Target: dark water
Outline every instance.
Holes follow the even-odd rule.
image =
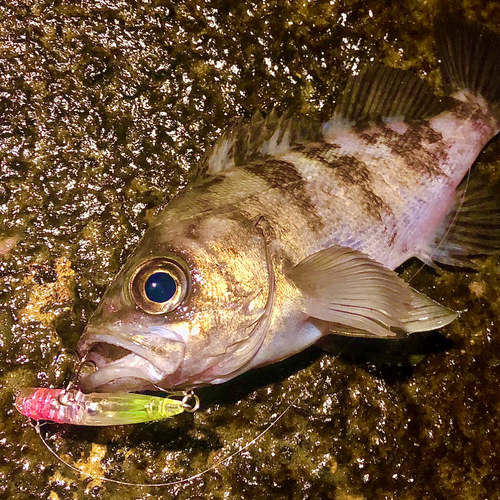
[[[71,359],[55,357],[62,347],[73,348],[99,298],[161,204],[166,203],[189,180],[190,171],[220,131],[237,116],[290,107],[326,119],[348,74],[371,61],[412,69],[439,88],[432,38],[433,2],[393,2],[377,0],[333,2],[223,2],[7,1],[0,5],[0,335],[0,495],[5,498],[96,499],[182,498],[373,499],[500,499],[500,402],[499,257],[480,260],[478,273],[421,270],[411,284],[463,315],[440,336],[423,339],[428,355],[417,366],[377,366],[364,361],[363,350],[393,351],[392,345],[355,344],[341,360],[313,349],[282,364],[252,373],[232,383],[201,392],[203,407],[199,412],[161,423],[97,430],[48,425],[43,431],[54,450],[89,473],[132,482],[164,482],[194,475],[253,439],[293,401],[288,411],[254,446],[197,480],[159,489],[141,489],[81,478],[50,456],[27,421],[13,410],[12,401],[19,387],[62,383]],[[465,15],[500,27],[500,7],[494,3],[468,1]],[[493,142],[475,168],[497,184],[500,176],[500,144]],[[420,267],[415,263],[403,271],[408,280]]]

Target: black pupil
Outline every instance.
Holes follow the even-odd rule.
[[[168,301],[175,295],[177,288],[177,284],[171,275],[165,272],[154,272],[147,280],[145,284],[145,292],[148,299],[153,302],[158,303],[163,303]]]

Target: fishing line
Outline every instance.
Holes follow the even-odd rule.
[[[158,483],[139,483],[109,478],[102,476],[95,476],[66,461],[54,450],[43,435],[41,428],[50,424],[47,422],[41,423],[32,421],[32,424],[45,447],[59,462],[78,474],[94,480],[98,480],[124,486],[133,486],[143,488],[154,488],[174,486],[184,484],[193,481],[214,470],[221,465],[228,462],[234,457],[240,454],[255,444],[270,430],[277,424],[292,407],[296,407],[298,402],[302,397],[307,385],[301,382],[299,384],[300,394],[291,400],[280,413],[260,432],[252,439],[234,451],[229,453],[210,466],[195,474],[186,478]],[[342,349],[340,352],[333,357],[332,363],[336,361],[352,342],[352,338]]]
[[[160,483],[138,483],[118,480],[101,476],[95,476],[67,462],[52,449],[43,436],[41,432],[41,425],[37,422],[35,428],[42,441],[45,446],[51,453],[55,457],[63,464],[72,470],[80,474],[95,480],[99,480],[127,486],[146,487],[163,487],[179,485],[192,481],[215,469],[220,465],[230,460],[235,456],[246,450],[258,441],[273,427],[278,423],[278,422],[299,399],[302,395],[299,395],[290,403],[287,406],[270,424],[253,439],[233,452],[230,453],[221,459],[217,461],[211,466],[187,478]]]
[[[52,448],[42,434],[41,429],[41,424],[36,423],[35,428],[44,445],[50,452],[55,457],[63,464],[79,474],[97,480],[105,481],[126,486],[133,486],[145,488],[150,487],[165,487],[179,485],[196,480],[221,465],[227,462],[249,448],[261,439],[269,430],[275,426],[292,407],[296,405],[301,398],[305,390],[305,384],[300,384],[300,394],[287,404],[274,420],[269,423],[265,428],[252,439],[245,444],[214,463],[209,467],[187,478],[168,481],[160,483],[138,483],[108,478],[101,476],[94,476],[67,462]],[[264,230],[261,226],[265,220],[262,217],[256,220],[255,226],[262,234],[268,267],[269,285],[269,294],[268,303],[273,303],[274,299],[274,283],[275,279],[273,267]],[[77,380],[84,365],[90,362],[84,357],[77,363],[75,372],[71,378],[66,389],[68,390],[72,388]],[[195,404],[191,411],[197,410],[199,406],[199,401],[197,396],[190,392],[188,395],[195,398]],[[352,340],[332,359],[333,363],[347,347]]]
[[[254,445],[269,431],[280,421],[291,408],[296,406],[298,402],[302,397],[306,385],[300,382],[301,393],[290,402],[286,406],[273,421],[272,421],[260,432],[252,439],[237,449],[218,460],[210,466],[197,473],[186,478],[179,479],[158,483],[139,483],[114,479],[103,476],[95,476],[64,460],[50,445],[42,434],[42,427],[49,424],[36,422],[32,424],[46,449],[61,463],[79,475],[95,480],[126,486],[133,486],[141,488],[157,488],[181,485],[198,479],[222,465],[230,461],[233,457],[237,456]],[[457,210],[451,223],[448,227],[443,237],[430,256],[431,260],[436,251],[441,247],[450,231],[453,227],[458,216],[460,209],[465,202],[466,194],[469,186],[470,180],[471,169],[469,169],[466,178],[466,185]],[[80,372],[84,364],[89,363],[88,360],[82,359],[77,365],[77,369],[68,384],[68,388],[72,387]],[[423,263],[408,280],[409,284],[427,265]],[[352,341],[351,339],[338,354],[333,358],[332,362],[336,361],[349,345]]]
[[[42,434],[41,428],[50,424],[46,423],[41,424],[38,422],[32,424],[44,445],[51,454],[61,463],[80,475],[87,477],[94,480],[99,480],[125,486],[134,486],[144,488],[152,487],[153,488],[173,486],[184,484],[193,481],[214,470],[221,465],[229,461],[258,442],[265,434],[279,422],[290,409],[295,406],[302,397],[306,385],[300,382],[301,393],[288,403],[284,410],[281,411],[275,419],[271,422],[259,433],[252,439],[237,449],[217,461],[209,467],[189,477],[160,483],[139,483],[119,480],[90,474],[63,459],[49,444]],[[341,354],[347,347],[351,341],[333,358],[332,362],[336,361]]]

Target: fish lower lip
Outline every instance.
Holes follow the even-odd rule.
[[[101,366],[97,365],[97,369],[90,373],[79,381],[80,388],[87,391],[93,391],[104,388],[109,391],[118,390],[139,390],[159,383],[164,376],[164,373],[155,367],[152,363],[140,356],[134,353],[130,353],[122,357],[105,365]],[[89,355],[88,359],[93,362],[92,355]]]
[[[94,371],[79,378],[78,383],[81,389],[87,392],[98,390],[142,390],[152,387],[177,369],[184,359],[184,344],[180,342],[145,334],[137,337],[142,341],[132,341],[116,335],[98,333],[82,337],[78,349],[82,359],[93,363],[96,367]],[[164,351],[157,352],[158,343],[160,341]]]

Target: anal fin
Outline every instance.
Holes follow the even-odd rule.
[[[475,267],[470,257],[493,254],[500,251],[500,204],[496,194],[480,180],[474,178],[466,179],[457,190],[455,203],[436,231],[433,240],[425,251],[426,259],[439,263],[447,265],[466,267]]]

